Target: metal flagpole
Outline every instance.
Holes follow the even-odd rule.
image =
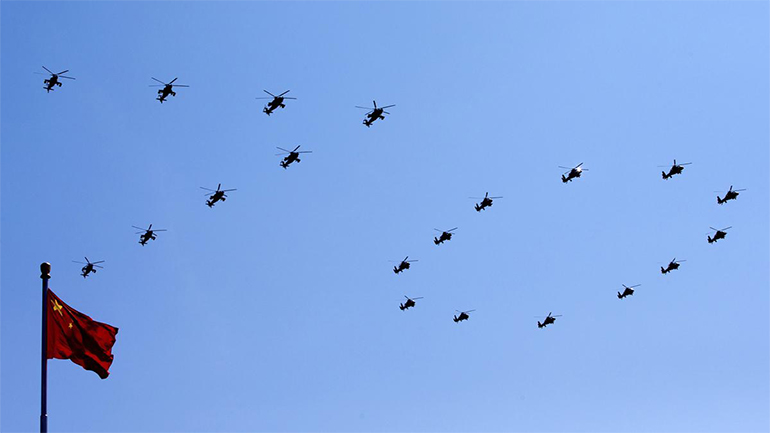
[[[50,279],[50,273],[51,267],[50,263],[47,262],[40,264],[42,284],[42,338],[41,369],[41,402],[40,433],[47,433],[47,307],[48,280]]]

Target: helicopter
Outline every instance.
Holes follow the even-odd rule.
[[[278,108],[285,108],[284,100],[289,99],[298,99],[293,97],[285,97],[284,95],[290,91],[290,89],[276,96],[266,90],[262,90],[266,93],[272,97],[272,101],[271,101],[263,108],[263,112],[269,116]],[[265,97],[259,97],[258,99],[269,99],[271,98]]]
[[[738,198],[739,192],[745,191],[747,189],[743,189],[733,190],[733,186],[731,184],[730,188],[723,198],[717,197],[718,204],[723,204],[729,200],[734,200]]]
[[[642,284],[634,285],[629,287],[623,284],[624,290],[622,294],[619,291],[617,295],[618,299],[622,299],[628,296],[632,296],[634,292],[634,288],[638,287]]]
[[[75,263],[84,264],[81,270],[81,274],[85,279],[91,272],[96,273],[96,268],[103,268],[102,266],[98,266],[99,263],[103,263],[104,261],[91,262],[85,256],[86,263],[78,261],[72,261]]]
[[[154,240],[158,237],[154,233],[157,232],[166,231],[166,229],[158,229],[152,230],[152,224],[150,224],[147,230],[136,226],[131,226],[142,231],[135,233],[137,234],[141,234],[139,243],[143,246],[150,240]]]
[[[41,67],[46,70],[51,76],[47,79],[43,80],[45,85],[44,88],[48,93],[52,90],[54,90],[54,86],[62,87],[62,83],[58,79],[61,78],[71,79],[75,80],[75,78],[67,76],[61,75],[68,72],[70,70],[65,70],[58,73],[54,73],[44,66]],[[44,75],[46,74],[36,72],[35,74]]]
[[[538,328],[542,328],[547,326],[548,325],[553,323],[556,321],[555,317],[561,317],[561,315],[552,316],[552,312],[549,312],[548,316],[544,319],[543,323],[539,322],[540,321],[537,322]]]
[[[717,241],[720,239],[724,239],[726,236],[726,230],[727,230],[733,227],[731,226],[726,228],[720,229],[714,229],[713,227],[709,227],[713,230],[715,230],[715,233],[713,238],[709,236],[708,237],[708,243],[712,243]]]
[[[411,264],[411,263],[419,261],[417,260],[413,260],[409,261],[407,256],[406,255],[405,259],[400,262],[398,266],[394,266],[393,271],[397,274],[404,271],[405,270],[410,268]]]
[[[164,82],[153,77],[150,77],[154,80],[162,84],[160,85],[150,85],[150,87],[164,87],[158,91],[158,96],[156,99],[163,103],[169,95],[176,96],[176,92],[172,91],[173,87],[189,87],[189,85],[172,84],[179,78],[175,78],[168,83],[164,83]]]
[[[662,173],[662,177],[665,181],[666,180],[677,174],[681,174],[684,169],[685,164],[686,165],[690,165],[692,163],[687,163],[677,164],[676,160],[674,159],[673,165],[667,174],[664,170]],[[657,166],[660,167],[668,167],[666,166]]]
[[[385,118],[382,114],[391,114],[383,109],[393,107],[396,105],[390,105],[382,107],[377,107],[376,102],[377,101],[373,101],[374,108],[368,107],[356,106],[356,108],[371,110],[370,112],[366,113],[366,117],[362,123],[368,127],[370,127],[373,122],[378,119],[384,120]]]
[[[583,163],[582,162],[573,168],[561,166],[558,167],[569,171],[565,172],[561,177],[562,181],[565,184],[575,178],[581,177],[582,172],[588,170],[581,167]],[[564,174],[568,175],[565,178]]]
[[[687,260],[680,260],[678,261],[674,258],[668,265],[665,269],[661,266],[661,272],[662,274],[666,274],[670,272],[679,268],[681,262],[685,262]]]
[[[434,237],[434,243],[435,245],[439,245],[443,243],[444,241],[448,241],[451,240],[453,233],[451,232],[457,229],[457,227],[454,228],[446,231],[444,231],[437,229],[433,229],[435,230],[441,233],[441,234],[438,238]]]
[[[226,201],[227,194],[226,196],[225,192],[234,191],[238,189],[233,189],[221,190],[221,182],[218,186],[217,190],[212,190],[207,188],[201,187],[200,188],[214,193],[210,195],[210,196],[206,203],[208,207],[212,208],[216,202],[221,200],[222,202]],[[204,195],[208,195],[211,193],[207,193]]]
[[[481,203],[475,204],[475,208],[477,212],[479,212],[487,207],[491,207],[493,203],[493,199],[498,199],[503,198],[502,196],[490,197],[488,196],[488,192],[486,192],[484,198],[476,197],[470,197],[468,198],[475,199],[482,199]]]
[[[297,163],[301,162],[300,157],[299,159],[299,154],[304,153],[312,153],[312,151],[297,151],[301,145],[299,145],[292,151],[277,147],[276,148],[283,151],[284,153],[275,154],[277,156],[282,156],[285,152],[289,154],[282,159],[279,165],[285,169],[292,163],[296,161]]]
[[[454,310],[459,313],[459,316],[455,315],[454,317],[453,315],[453,321],[457,323],[469,319],[469,313],[477,310],[473,309],[475,310],[470,310],[462,312],[458,310]]]
[[[423,297],[409,298],[408,296],[404,295],[406,299],[407,299],[405,303],[399,305],[399,307],[402,311],[415,306],[415,302],[414,301],[419,299],[423,299]]]

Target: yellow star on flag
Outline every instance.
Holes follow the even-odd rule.
[[[59,313],[62,317],[63,315],[63,314],[61,310],[64,308],[58,303],[58,301],[54,299],[54,300],[50,301],[55,305],[53,307],[54,311]]]

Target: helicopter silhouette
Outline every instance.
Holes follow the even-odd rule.
[[[458,315],[454,315],[452,320],[456,323],[469,319],[469,315],[468,313],[476,311],[475,308],[474,310],[470,310],[462,312],[458,310],[454,310],[459,313],[459,317]]]
[[[664,170],[662,173],[662,177],[665,181],[675,175],[682,173],[685,165],[689,165],[692,163],[687,163],[677,164],[676,159],[675,158],[673,164],[667,174]],[[666,166],[657,166],[660,167],[668,167]]]
[[[434,243],[435,245],[439,245],[446,241],[447,241],[451,240],[453,233],[451,232],[457,229],[457,227],[454,228],[446,231],[444,231],[437,229],[433,229],[436,231],[440,232],[441,234],[438,238],[434,237]]]
[[[280,156],[286,154],[287,154],[280,163],[280,166],[286,169],[292,163],[296,161],[297,163],[301,162],[300,157],[299,159],[299,154],[304,153],[312,153],[312,151],[297,151],[301,145],[299,145],[292,151],[277,147],[276,148],[283,151],[283,153],[276,154],[276,156]]]
[[[377,101],[373,101],[374,108],[368,107],[356,106],[356,108],[371,110],[370,112],[366,113],[366,117],[362,123],[368,127],[370,127],[372,123],[378,119],[384,120],[385,118],[382,114],[391,114],[383,109],[393,107],[396,105],[390,105],[382,107],[377,107],[376,102]]]
[[[724,198],[719,198],[721,197],[717,196],[717,200],[720,205],[730,200],[736,200],[739,194],[739,192],[745,191],[747,189],[743,189],[733,190],[733,186],[731,184],[730,188],[725,195]]]
[[[634,292],[634,288],[638,287],[642,284],[634,285],[629,287],[623,284],[624,290],[622,294],[619,291],[617,294],[618,299],[622,299],[628,296],[632,296]]]
[[[720,239],[724,239],[726,236],[726,230],[727,230],[733,227],[731,225],[730,227],[724,228],[719,230],[712,227],[709,227],[713,230],[715,230],[715,234],[714,234],[713,238],[710,236],[708,236],[708,243],[713,243],[719,240]]]
[[[680,260],[678,261],[674,258],[667,266],[665,269],[661,266],[661,272],[662,274],[666,274],[674,270],[676,270],[680,267],[680,263],[687,261],[685,260]]]
[[[573,179],[581,177],[582,171],[588,171],[588,169],[582,168],[583,162],[582,162],[576,166],[577,167],[572,168],[561,166],[558,167],[569,171],[564,173],[561,177],[563,184],[569,182]],[[565,178],[564,174],[568,175]]]
[[[540,321],[537,322],[538,328],[542,328],[547,326],[548,325],[553,323],[556,321],[555,317],[561,317],[561,315],[552,316],[552,312],[549,312],[548,316],[544,319],[543,323],[539,322]]]
[[[86,263],[79,261],[72,261],[75,263],[84,264],[81,270],[81,275],[85,278],[91,273],[96,273],[96,268],[103,268],[102,266],[98,266],[99,263],[103,263],[103,261],[90,262],[88,258],[84,256]]]
[[[168,83],[164,83],[164,82],[153,77],[150,77],[154,80],[162,84],[160,85],[150,85],[150,87],[164,87],[158,91],[158,97],[155,99],[163,103],[169,95],[176,96],[176,92],[172,91],[173,87],[189,87],[189,85],[172,84],[179,78],[175,78]]]
[[[141,234],[139,242],[143,247],[149,240],[154,240],[158,237],[154,233],[157,232],[166,231],[166,229],[158,229],[152,230],[152,225],[151,223],[147,229],[140,228],[142,227],[131,226],[142,231],[135,233],[137,234]]]
[[[225,202],[227,195],[224,193],[227,192],[234,191],[238,189],[233,189],[221,190],[221,182],[216,190],[212,190],[204,187],[200,187],[200,188],[214,193],[207,193],[204,195],[210,195],[209,199],[206,201],[206,205],[211,208],[212,208],[217,201]]]
[[[423,297],[409,298],[409,297],[405,295],[403,296],[407,299],[405,303],[399,305],[399,309],[403,311],[415,306],[415,300],[423,299]]]
[[[470,197],[468,198],[475,199],[479,199],[483,200],[479,203],[475,204],[475,208],[477,212],[479,212],[487,207],[491,207],[493,203],[493,199],[498,199],[503,198],[502,196],[490,197],[488,196],[488,192],[486,192],[484,197],[483,198],[479,197]]]
[[[45,85],[43,88],[49,93],[54,90],[54,86],[62,87],[62,83],[58,80],[61,78],[71,79],[75,80],[75,77],[64,76],[63,74],[67,73],[70,70],[65,70],[58,73],[54,73],[44,66],[41,67],[46,70],[51,76],[47,79],[43,80]],[[42,73],[37,72],[34,74],[46,75]]]
[[[411,265],[411,263],[419,261],[417,260],[413,260],[409,261],[407,256],[406,255],[405,259],[400,262],[398,266],[394,266],[393,271],[397,274],[402,272],[405,270],[409,269]]]
[[[278,108],[285,108],[284,100],[291,99],[298,99],[294,97],[287,97],[283,95],[287,94],[291,90],[288,90],[276,96],[266,90],[262,90],[273,98],[263,109],[263,112],[269,116]],[[267,97],[259,97],[255,99],[272,99]]]

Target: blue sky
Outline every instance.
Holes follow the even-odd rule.
[[[2,160],[1,427],[4,431],[35,431],[39,416],[40,262],[52,262],[51,288],[73,308],[120,328],[110,377],[104,381],[68,361],[49,361],[49,427],[54,431],[767,431],[770,426],[769,223],[768,3],[764,2],[519,2],[323,3],[2,2],[0,13]],[[298,97],[270,118],[261,113],[263,89]],[[151,76],[190,85],[161,106],[156,100]],[[385,120],[364,128],[360,109],[372,101],[396,105]],[[42,88],[41,64],[77,77],[48,95]],[[314,152],[284,171],[275,148],[299,146]],[[239,189],[210,210],[199,187],[215,187]],[[84,281],[75,262],[83,257],[106,261],[104,270]],[[673,161],[692,162],[681,176],[663,182],[658,166]],[[131,225],[169,229],[143,248]],[[559,167],[585,162],[583,178],[564,186]],[[433,229],[459,226],[456,236],[443,246],[432,245]],[[738,200],[719,207],[714,190],[748,188]],[[478,214],[471,198],[487,192],[505,197]],[[391,262],[407,255],[420,261],[402,275],[393,275]],[[706,243],[709,227],[733,226],[724,242]],[[658,269],[674,257],[687,260],[678,271],[663,277]],[[409,312],[397,309],[404,295],[425,297]],[[545,330],[535,325],[549,311],[564,315]],[[617,300],[621,285],[643,284],[631,298]],[[468,322],[452,323],[454,310],[476,309]]]

